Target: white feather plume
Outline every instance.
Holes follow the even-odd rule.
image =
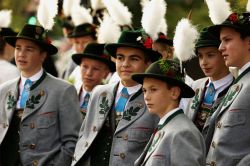
[[[76,3],[77,4],[74,4],[72,12],[72,20],[75,26],[82,25],[80,24],[88,23],[92,24],[93,23],[93,19],[90,13],[90,10],[87,9],[83,7]]]
[[[194,56],[195,56],[194,50],[195,44],[199,36],[199,34],[196,28],[196,27],[191,24],[190,20],[183,18],[178,23],[176,27],[175,34],[174,39],[173,37],[174,53],[181,62],[183,62],[189,60]]]
[[[76,4],[80,4],[80,0],[74,0],[74,2],[71,1],[73,0],[63,0],[63,12],[66,17],[71,16],[73,5],[73,4],[78,3]]]
[[[8,28],[9,27],[11,23],[12,11],[10,10],[1,10],[0,13],[0,27],[4,28]]]
[[[158,38],[158,34],[160,31],[162,20],[163,17],[164,19],[166,12],[166,5],[165,0],[152,0],[146,4],[143,9],[143,13],[141,23],[143,28],[148,35],[154,40],[155,40]]]
[[[167,23],[165,18],[162,18],[160,26],[159,32],[163,32],[162,33],[167,36],[167,32],[168,28]]]
[[[119,37],[120,37],[121,31],[120,27],[116,24],[108,14],[109,13],[104,13],[103,21],[102,21],[98,30],[98,37],[97,39],[98,43],[115,43],[117,42]]]
[[[105,6],[102,1],[103,0],[91,0],[91,7],[94,11],[98,11],[97,10],[105,8]]]
[[[207,5],[209,10],[209,16],[213,24],[220,24],[227,19],[227,18],[232,12],[230,7],[230,3],[225,0],[206,0]]]
[[[246,11],[249,12],[250,12],[250,0],[248,0],[246,7]]]
[[[103,2],[107,9],[111,17],[118,25],[122,26],[126,25],[131,26],[132,22],[132,15],[130,11],[128,9],[128,7],[127,7],[118,0],[103,0]]]
[[[58,12],[58,0],[49,0],[51,1],[45,0],[40,0],[37,12],[37,16],[38,20],[42,27],[46,29],[47,30],[51,30],[54,24],[54,18]]]
[[[151,1],[149,0],[141,0],[140,3],[140,4],[142,8],[142,10],[145,6],[147,4]]]

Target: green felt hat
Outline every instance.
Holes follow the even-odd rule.
[[[80,65],[82,60],[82,58],[88,58],[100,61],[106,63],[109,68],[111,72],[114,72],[116,68],[115,65],[115,63],[111,61],[111,57],[106,53],[105,52],[104,48],[105,44],[91,43],[89,43],[84,50],[84,52],[80,54],[73,54],[72,57],[73,61],[77,64]]]
[[[184,80],[184,76],[183,72],[180,71],[180,66],[178,62],[171,60],[160,60],[151,64],[145,72],[146,73],[142,73],[132,74],[132,79],[137,82],[141,84],[143,84],[143,81],[145,77],[153,78],[161,80],[166,82],[172,85],[176,85],[176,86],[180,87],[181,91],[181,95],[180,96],[184,98],[189,98],[193,97],[195,93],[194,93],[193,89],[186,84],[185,84]]]
[[[83,37],[89,35],[94,36],[95,38],[96,32],[96,28],[93,24],[85,23],[80,25],[79,25],[75,27],[74,27],[73,31],[69,36],[68,34],[68,38]]]
[[[138,31],[129,30],[125,30],[127,31],[123,31],[117,43],[107,44],[105,47],[105,48],[112,57],[116,58],[116,52],[117,48],[122,47],[128,47],[137,48],[145,52],[150,58],[152,62],[159,60],[161,58],[161,54],[156,51],[152,50],[152,44],[153,42],[151,38],[145,36],[145,35],[142,31],[136,30]]]
[[[235,29],[248,35],[250,35],[250,13],[248,12],[244,12],[246,13],[234,13],[230,14],[226,20],[220,24],[212,26],[208,28],[208,31],[212,33],[217,37],[219,37],[220,33],[221,26],[222,27],[229,27]]]
[[[46,32],[44,28],[40,26],[34,25],[26,24],[23,28],[17,35],[18,36],[8,36],[4,37],[4,40],[8,43],[14,47],[15,47],[16,41],[18,39],[25,39],[30,40],[36,43],[48,53],[48,55],[52,55],[57,53],[58,49],[53,45],[51,44],[49,40],[47,40]]]
[[[220,42],[219,38],[215,36],[215,35],[208,31],[208,27],[207,27],[203,29],[200,33],[199,39],[197,41],[195,45],[195,50],[197,51],[198,48],[207,47],[216,47],[218,48],[220,44]]]

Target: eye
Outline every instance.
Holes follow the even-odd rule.
[[[146,89],[143,88],[142,91],[145,95],[146,92]]]

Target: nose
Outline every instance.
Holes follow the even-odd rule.
[[[91,68],[89,68],[85,70],[86,75],[91,76],[93,72]]]
[[[221,53],[222,52],[225,50],[225,46],[224,46],[223,42],[221,42],[218,49]]]
[[[128,58],[125,58],[122,64],[122,67],[128,67],[129,66],[129,62]]]
[[[145,101],[149,101],[150,99],[148,92],[144,92],[144,99]]]

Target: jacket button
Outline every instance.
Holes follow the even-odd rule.
[[[31,149],[35,149],[36,145],[34,144],[30,144],[29,147]]]
[[[216,162],[215,161],[211,161],[210,166],[216,166]]]
[[[38,166],[38,160],[33,160],[32,164],[33,162],[33,166]]]
[[[119,155],[121,159],[125,159],[125,154],[124,153],[120,153],[120,155]]]
[[[35,124],[33,122],[29,124],[30,128],[33,129],[35,128]]]
[[[124,140],[128,140],[128,134],[124,134],[123,137]]]
[[[217,128],[221,128],[222,125],[219,121],[216,126]]]
[[[93,126],[93,131],[96,132],[97,131],[97,127],[95,126]]]
[[[3,128],[9,127],[8,126],[8,124],[7,123],[3,123]]]
[[[86,142],[85,145],[85,147],[88,147],[88,142]]]
[[[212,141],[211,145],[214,149],[215,147],[215,143],[216,142]]]

